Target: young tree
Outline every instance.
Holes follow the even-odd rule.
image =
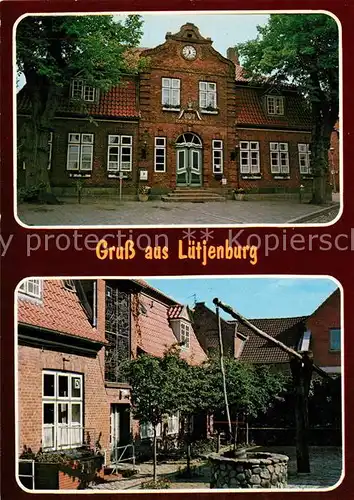
[[[162,423],[163,416],[167,414],[171,415],[177,412],[181,406],[181,401],[185,388],[180,377],[181,372],[180,367],[180,361],[175,352],[167,351],[163,358],[154,357],[148,354],[144,354],[128,362],[124,368],[132,387],[132,409],[135,417],[143,424],[152,424],[153,430],[153,479],[155,483],[157,479],[157,426]]]
[[[328,152],[330,145],[330,137],[339,113],[339,43],[338,28],[334,19],[326,14],[275,14],[270,16],[267,26],[258,26],[258,35],[256,39],[240,44],[236,47],[244,60],[244,66],[247,75],[255,79],[261,79],[263,83],[266,75],[270,84],[294,83],[306,98],[311,106],[313,123],[311,154],[314,178],[312,202],[319,204],[325,202],[326,184],[328,165]]]
[[[49,193],[50,187],[47,168],[48,158],[48,134],[60,99],[73,77],[79,74],[86,84],[105,92],[119,82],[122,74],[134,71],[131,58],[124,57],[125,52],[138,44],[142,34],[142,18],[136,15],[128,16],[124,22],[118,22],[109,14],[99,16],[30,16],[23,19],[17,27],[16,40],[16,52],[18,71],[24,75],[26,82],[26,90],[31,106],[31,119],[25,123],[22,133],[23,141],[21,153],[26,163],[26,187],[44,186]]]

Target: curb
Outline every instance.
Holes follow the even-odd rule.
[[[340,203],[334,203],[329,206],[310,213],[306,215],[302,216],[289,220],[286,222],[287,224],[298,223],[304,223],[310,221],[315,217],[319,215],[323,215],[331,211],[340,207]]]

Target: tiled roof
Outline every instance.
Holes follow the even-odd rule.
[[[180,318],[184,308],[184,306],[180,305],[174,305],[176,306],[171,306],[168,310],[168,317],[171,319],[176,319]]]
[[[248,337],[245,343],[243,350],[239,359],[243,361],[254,363],[285,363],[289,361],[289,356],[270,341],[262,338],[254,334],[248,327],[238,324],[237,330]],[[303,325],[308,316],[299,316],[301,317],[279,318],[253,319],[248,319],[252,324],[261,330],[275,338],[289,347],[296,348],[303,331]]]
[[[89,103],[77,100],[70,100],[68,96],[62,97],[59,103],[56,114],[60,116],[63,115],[90,115],[96,117],[119,118],[139,118],[139,113],[136,92],[136,84],[134,80],[124,80],[118,85],[112,88],[107,92],[100,92],[99,101],[94,103]],[[29,98],[25,86],[17,95],[17,107],[19,113],[30,112],[31,106]]]
[[[278,128],[285,128],[301,130],[311,130],[311,115],[304,104],[304,100],[300,95],[293,91],[284,91],[283,93],[285,100],[285,114],[281,116],[277,115],[268,115],[262,104],[263,97],[265,94],[265,87],[258,87],[244,86],[238,85],[236,89],[237,102],[236,121],[238,126],[246,125],[251,126],[262,126]]]
[[[236,81],[243,82],[247,82],[249,79],[245,77],[245,72],[244,68],[240,65],[239,64],[235,64],[235,77]]]
[[[20,324],[32,325],[61,333],[87,338],[96,341],[101,341],[98,331],[90,323],[76,293],[65,289],[62,280],[42,280],[42,285],[43,289],[42,300],[36,300],[23,294],[19,293],[18,300],[18,320]]]
[[[169,322],[168,313],[168,307],[164,304],[158,301],[151,302],[148,291],[139,295],[139,300],[146,310],[146,314],[140,314],[136,320],[137,345],[144,351],[152,355],[161,357],[169,347],[178,342],[178,340],[174,334]],[[192,364],[198,364],[205,360],[206,356],[196,337],[191,327],[190,338],[190,348],[181,351],[181,357]]]

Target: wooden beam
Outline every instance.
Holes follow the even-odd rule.
[[[263,331],[258,328],[243,316],[239,313],[229,306],[225,304],[217,298],[213,298],[213,303],[229,314],[235,319],[237,319],[240,323],[249,328],[252,332],[261,337],[269,341],[291,356],[301,360],[302,360],[304,355],[287,346],[270,335]],[[323,377],[331,379],[330,375],[319,367],[313,363],[313,370]]]

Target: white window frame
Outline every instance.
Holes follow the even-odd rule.
[[[180,91],[181,83],[180,79],[176,78],[170,78],[162,77],[161,96],[161,100],[163,108],[164,109],[180,110]]]
[[[153,438],[153,427],[152,423],[148,422],[149,423],[140,423],[140,438],[143,439]],[[162,431],[162,426],[160,422],[157,426],[156,431],[156,436],[160,438]]]
[[[217,85],[215,82],[199,81],[199,106],[201,110],[207,110],[208,107],[212,108],[212,111],[217,111]]]
[[[107,160],[107,172],[111,174],[117,174],[120,172],[132,172],[133,136],[113,134],[108,135]],[[110,155],[114,155],[117,156],[117,161],[110,161]],[[123,162],[123,156],[128,156],[129,160]],[[117,148],[117,153],[112,153],[113,148]],[[116,166],[114,169],[111,164],[115,164]],[[126,150],[129,152],[122,152]]]
[[[186,322],[181,320],[180,323],[180,342],[183,342],[184,344],[184,348],[188,349],[190,346],[191,326],[190,324]]]
[[[93,162],[93,154],[94,138],[94,134],[88,133],[80,133],[70,132],[68,135],[67,162],[67,171],[82,172],[92,172]],[[70,167],[69,159],[72,154],[70,149],[77,146],[77,168]],[[83,168],[83,155],[90,155],[90,163],[89,168]],[[91,153],[84,153],[85,149],[87,150],[88,147]]]
[[[179,414],[178,410],[175,414],[169,415],[168,414],[167,425],[167,435],[179,434],[179,429],[180,421]]]
[[[290,174],[289,159],[289,146],[287,142],[270,142],[270,157],[271,173],[276,175],[285,174]]]
[[[302,175],[308,175],[312,174],[310,144],[306,143],[298,143],[298,157],[300,173]]]
[[[166,172],[167,147],[166,146],[167,142],[166,137],[155,137],[154,146],[154,171],[158,173],[162,173]],[[162,141],[162,145],[158,144],[157,145],[158,141]],[[158,163],[157,161],[158,159],[162,160],[162,161]],[[161,168],[156,168],[158,167],[163,167]]]
[[[82,446],[84,437],[83,418],[84,398],[83,375],[78,373],[49,370],[43,370],[42,375],[42,447],[46,450],[53,450],[68,449]],[[44,395],[44,379],[46,375],[54,376],[54,395]],[[44,404],[54,405],[54,423],[49,424],[44,422]],[[67,396],[59,396],[59,377],[63,377],[67,378],[68,390]],[[68,421],[64,424],[59,422],[59,405],[67,405],[68,413]],[[80,379],[80,396],[73,396],[72,391],[72,383],[73,379]],[[73,406],[79,406],[79,422],[73,422]],[[52,441],[51,445],[46,445],[46,434],[48,429],[52,429]],[[63,444],[59,442],[61,438],[61,432],[65,435],[65,431],[67,435],[67,442]]]
[[[82,98],[83,88],[83,80],[81,79],[73,79],[71,82],[71,98],[74,99],[80,99]]]
[[[259,141],[240,141],[240,174],[260,174],[260,152]]]
[[[40,279],[27,279],[23,281],[19,287],[19,292],[24,294],[35,298],[40,299],[42,298],[42,280]]]
[[[269,96],[271,95],[267,96],[267,113],[270,115],[284,115],[284,97],[282,96]]]
[[[93,86],[84,84],[84,81],[81,79],[73,79],[71,82],[71,98],[74,99],[81,99],[87,102],[94,102],[96,97],[96,90]]]
[[[216,174],[222,174],[223,172],[223,141],[218,139],[214,139],[213,141],[212,139],[212,161],[213,173]]]

